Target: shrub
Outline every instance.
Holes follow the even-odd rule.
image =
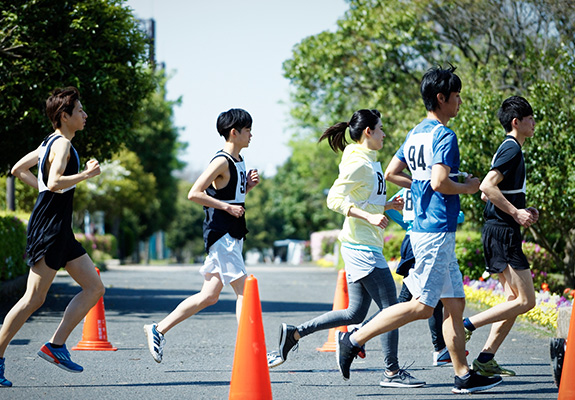
[[[0,281],[10,280],[27,273],[28,269],[26,262],[26,256],[25,252],[26,244],[26,226],[21,220],[14,216],[0,216]]]
[[[401,246],[405,233],[404,231],[396,231],[398,232],[391,231],[384,236],[383,255],[387,261],[400,260]]]
[[[476,231],[458,231],[456,235],[456,242],[455,251],[459,264],[460,269],[463,276],[467,276],[473,279],[477,279],[482,276],[485,270],[485,265],[482,242],[481,239],[481,233]]]
[[[116,237],[110,234],[98,235],[87,235],[80,233],[75,234],[76,239],[80,242],[94,263],[101,265],[105,260],[113,258],[116,256],[117,248],[117,242]]]

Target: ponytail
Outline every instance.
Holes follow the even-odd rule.
[[[333,151],[337,153],[338,150],[343,152],[347,144],[346,140],[345,135],[346,130],[349,124],[346,122],[341,122],[332,126],[325,131],[319,139],[318,142],[320,142],[327,138],[329,144]]]
[[[317,141],[320,142],[327,138],[330,146],[337,154],[338,149],[343,152],[347,144],[345,133],[348,127],[350,128],[350,136],[353,141],[358,142],[360,141],[364,130],[368,127],[373,130],[376,126],[380,119],[381,115],[378,110],[361,109],[354,113],[349,123],[347,122],[341,122],[334,125],[327,129]]]

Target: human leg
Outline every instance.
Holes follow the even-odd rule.
[[[465,375],[469,370],[467,363],[465,352],[465,335],[463,325],[463,313],[465,306],[465,298],[441,298],[444,305],[445,315],[443,325],[443,333],[447,347],[451,356],[452,361],[455,374],[459,376]]]
[[[445,342],[442,331],[442,326],[444,318],[443,315],[443,303],[440,301],[435,308],[433,312],[432,316],[428,321],[429,328],[431,336],[435,351],[440,351],[446,347]]]
[[[236,316],[238,324],[239,324],[242,309],[243,299],[244,288],[246,279],[246,275],[244,275],[239,278],[235,280],[230,283],[237,297],[236,304]]]
[[[377,304],[380,311],[385,309],[397,303],[396,288],[392,275],[388,268],[377,268],[360,281],[369,295]],[[397,354],[399,333],[396,329],[385,333],[380,336],[383,354],[387,372],[394,374],[399,371],[399,364]]]
[[[360,281],[355,282],[347,281],[349,303],[347,308],[343,310],[333,310],[320,315],[297,326],[289,325],[283,322],[280,326],[279,342],[278,346],[279,352],[279,359],[272,357],[270,367],[274,367],[279,365],[286,361],[289,353],[292,349],[297,347],[298,341],[303,337],[318,331],[328,329],[355,324],[361,323],[365,318],[369,309],[371,299]]]
[[[0,386],[8,387],[12,386],[12,382],[5,378],[5,361],[4,354],[10,342],[30,316],[44,303],[46,296],[55,276],[56,271],[47,267],[43,258],[31,268],[28,275],[26,292],[23,296],[12,308],[6,316],[0,329]]]
[[[163,356],[163,348],[166,342],[165,335],[171,328],[205,308],[216,303],[223,287],[219,274],[214,274],[206,273],[204,276],[204,282],[202,288],[199,293],[194,294],[183,301],[167,316],[159,323],[156,323],[144,325],[144,331],[147,338],[148,348],[152,356],[156,362],[161,363]]]
[[[216,303],[223,288],[223,283],[221,282],[219,274],[206,274],[204,277],[204,282],[200,291],[184,300],[168,315],[161,321],[157,325],[158,332],[165,334],[176,325],[190,317],[196,314],[203,309]]]
[[[26,321],[44,302],[49,289],[52,283],[57,271],[50,268],[46,265],[43,258],[35,266],[31,267],[27,281],[27,287],[24,295],[7,314],[0,329],[0,358],[3,358],[7,347],[10,342]]]
[[[70,302],[66,308],[62,319],[56,331],[49,342],[56,345],[63,345],[75,327],[81,322],[88,312],[98,301],[104,294],[105,288],[95,268],[94,264],[88,255],[85,254],[67,263],[65,268],[71,277],[79,284],[82,289]]]
[[[508,297],[506,301],[469,318],[474,327],[477,328],[493,323],[510,319],[514,319],[518,316],[532,309],[535,305],[535,293],[530,269],[516,270],[508,266],[502,273],[504,281],[506,293],[511,293]]]

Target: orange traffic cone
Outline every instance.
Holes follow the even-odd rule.
[[[261,306],[256,278],[250,274],[245,283],[243,301],[238,330],[231,381],[229,399],[263,400],[272,399],[272,395],[265,340],[262,318]]]
[[[86,350],[109,351],[116,351],[118,348],[113,347],[107,339],[107,333],[103,297],[101,297],[97,303],[87,314],[84,320],[83,333],[82,340],[71,350]],[[100,275],[100,270],[96,268],[98,275]]]
[[[349,298],[346,278],[345,274],[345,270],[339,270],[338,277],[334,299],[333,310],[339,310],[346,309],[349,304]],[[347,326],[341,326],[336,328],[331,328],[328,333],[328,338],[321,348],[317,348],[318,351],[323,352],[336,352],[336,343],[335,332],[338,331],[343,332],[347,332]]]
[[[566,349],[562,370],[560,386],[559,387],[558,400],[571,400],[575,399],[575,379],[572,378],[575,376],[575,300],[573,304],[567,340]]]

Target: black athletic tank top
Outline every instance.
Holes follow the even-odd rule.
[[[204,207],[205,217],[203,228],[205,248],[206,252],[209,252],[209,247],[227,233],[231,236],[237,239],[243,239],[248,232],[245,220],[245,213],[242,217],[237,218],[222,210],[206,207]],[[218,157],[224,157],[227,159],[230,173],[230,181],[225,187],[218,190],[211,185],[206,190],[206,194],[217,199],[231,204],[245,206],[245,198],[247,191],[247,176],[244,159],[236,160],[229,154],[223,151],[219,151],[212,160]]]

